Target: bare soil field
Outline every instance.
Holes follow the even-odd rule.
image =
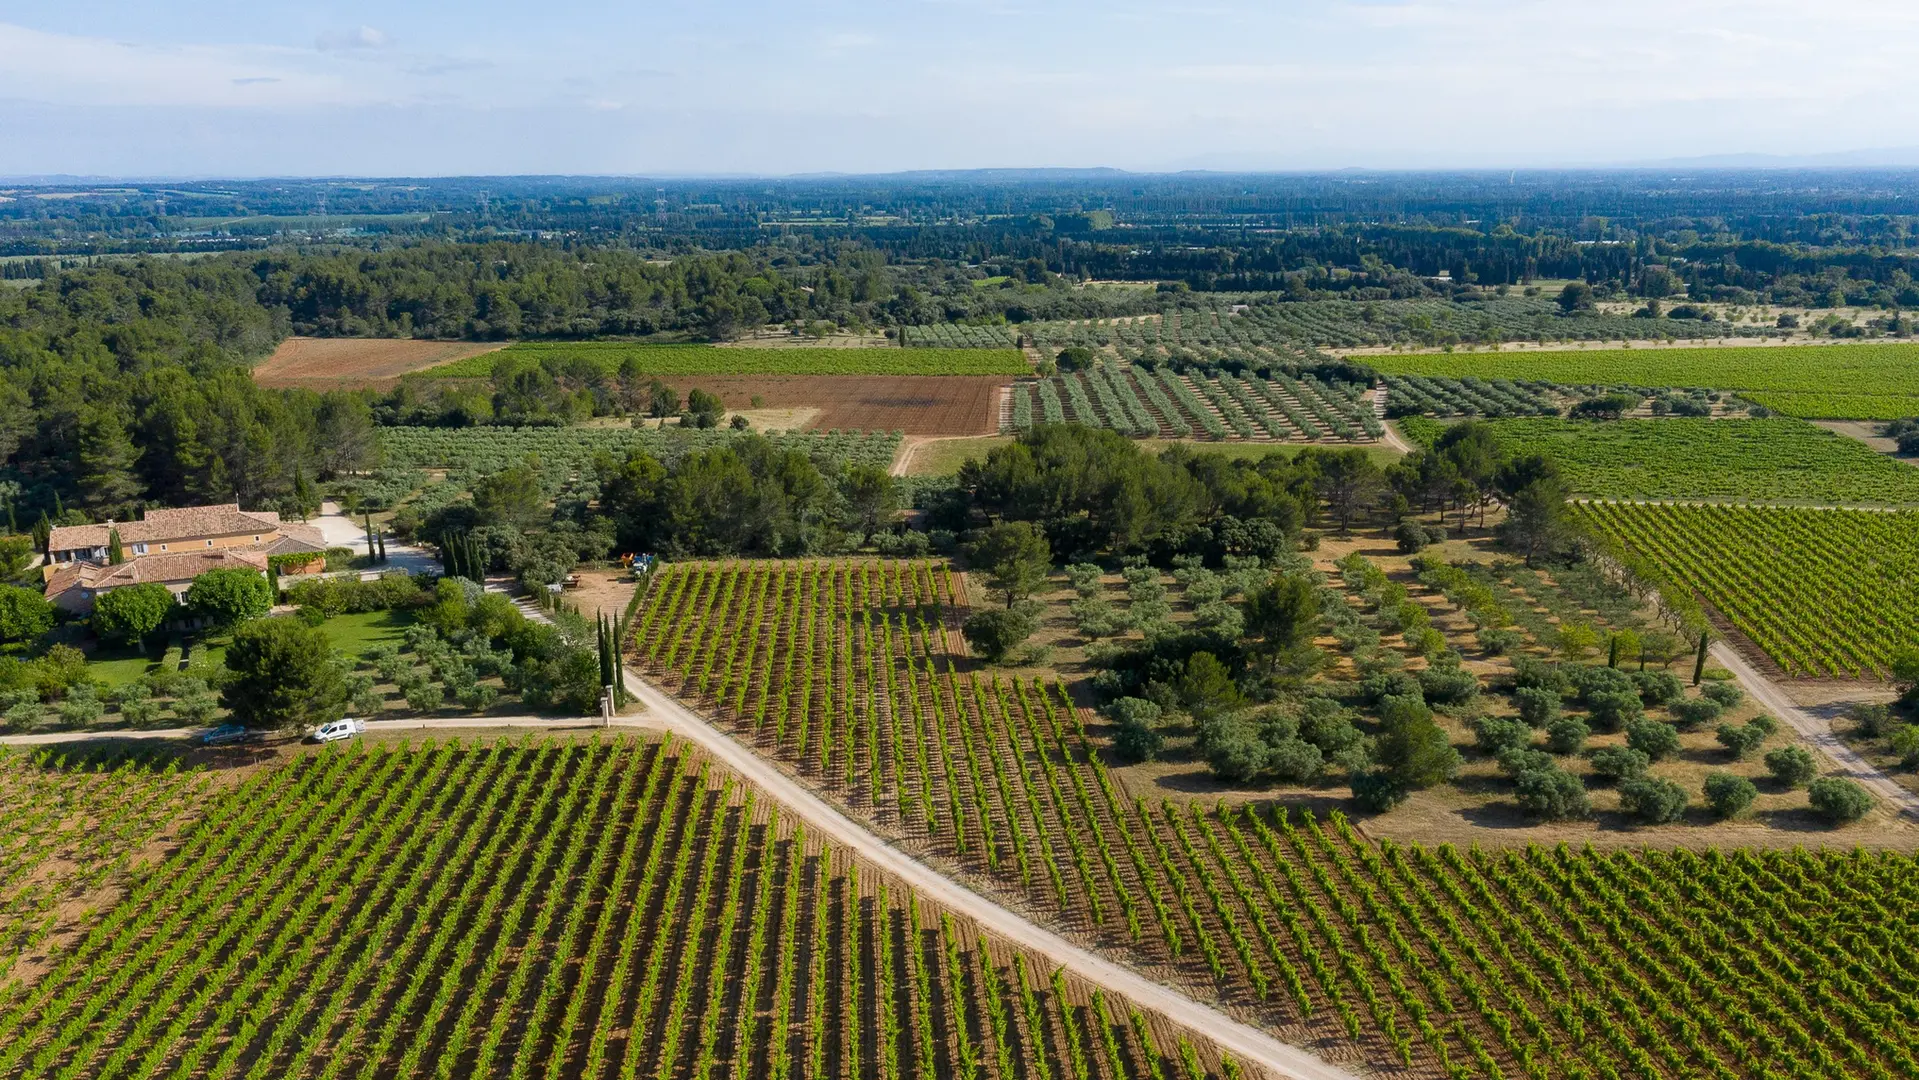
[[[385,389],[397,383],[401,376],[454,361],[499,350],[508,343],[390,339],[318,338],[295,337],[285,340],[273,354],[254,368],[254,380],[261,386],[276,388],[340,389],[351,388]]]
[[[908,435],[951,436],[996,434],[999,424],[997,401],[999,389],[1013,381],[1006,376],[701,376],[670,381],[682,395],[696,387],[719,396],[729,411],[773,410],[811,407],[819,409],[810,426],[817,429],[900,431]]]

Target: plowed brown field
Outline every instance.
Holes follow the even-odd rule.
[[[299,387],[319,390],[368,387],[382,390],[396,384],[402,375],[503,348],[505,343],[392,339],[320,338],[291,337],[282,343],[271,356],[254,368],[254,380],[262,386],[280,388]]]
[[[757,395],[763,408],[817,407],[822,411],[811,427],[818,429],[900,431],[908,435],[990,435],[998,432],[998,390],[1013,380],[1002,376],[877,376],[701,377],[667,380],[682,397],[694,387],[719,395],[729,409],[748,409]]]

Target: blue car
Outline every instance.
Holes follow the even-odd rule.
[[[236,744],[250,741],[256,737],[257,733],[241,725],[230,724],[217,727],[207,732],[202,740],[204,746],[216,746]]]

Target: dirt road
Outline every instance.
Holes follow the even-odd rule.
[[[668,729],[699,744],[714,758],[748,779],[806,820],[807,825],[954,912],[965,914],[991,933],[1045,957],[1091,983],[1128,998],[1198,1032],[1241,1061],[1255,1065],[1274,1076],[1304,1080],[1357,1080],[1356,1075],[1134,972],[1037,925],[921,863],[880,838],[665,693],[629,674],[628,688],[654,717],[666,719]]]
[[[1919,796],[1901,787],[1847,746],[1832,732],[1829,723],[1804,711],[1779,687],[1755,669],[1732,647],[1724,642],[1714,642],[1710,648],[1712,656],[1735,676],[1748,693],[1840,766],[1844,776],[1859,783],[1907,817],[1919,820]]]

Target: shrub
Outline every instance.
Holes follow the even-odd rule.
[[[1388,769],[1373,769],[1354,775],[1351,787],[1356,802],[1365,810],[1376,813],[1382,813],[1390,810],[1406,800],[1411,791]]]
[[[1643,775],[1650,764],[1650,759],[1644,752],[1627,747],[1604,747],[1594,752],[1589,760],[1596,775],[1616,780],[1629,780]]]
[[[1301,783],[1309,782],[1319,775],[1324,765],[1324,756],[1318,747],[1297,737],[1279,740],[1269,745],[1267,765],[1281,779]]]
[[[402,687],[402,693],[410,709],[423,712],[438,709],[444,703],[444,692],[439,684],[424,678],[417,678]]]
[[[1508,748],[1524,748],[1531,743],[1533,729],[1521,721],[1490,718],[1482,718],[1473,725],[1477,747],[1488,754],[1495,755]]]
[[[1862,786],[1850,780],[1836,777],[1826,777],[1812,781],[1809,790],[1809,801],[1813,809],[1833,825],[1841,825],[1859,820],[1872,808],[1875,799]]]
[[[74,694],[59,704],[58,709],[61,720],[67,724],[86,725],[98,722],[104,713],[104,704],[94,697]]]
[[[1908,724],[1900,727],[1891,733],[1889,742],[1892,750],[1901,756],[1901,764],[1908,768],[1919,767],[1919,724]]]
[[[1309,698],[1304,706],[1298,727],[1298,736],[1318,747],[1328,759],[1338,757],[1363,746],[1366,738],[1338,703],[1326,698]]]
[[[1118,723],[1151,727],[1159,721],[1162,715],[1162,709],[1158,704],[1142,698],[1132,697],[1121,697],[1109,703],[1106,707],[1106,712]]]
[[[1891,712],[1889,706],[1883,703],[1860,703],[1851,707],[1849,714],[1860,735],[1869,738],[1878,738],[1886,733],[1891,720]]]
[[[1576,754],[1582,751],[1590,734],[1589,726],[1581,718],[1568,716],[1552,722],[1547,728],[1547,746],[1552,753],[1564,755]]]
[[[1637,699],[1638,689],[1632,677],[1625,672],[1602,665],[1578,664],[1568,664],[1563,669],[1572,688],[1582,701],[1590,702],[1597,696],[1611,694],[1630,693]]]
[[[1709,697],[1676,700],[1669,706],[1669,711],[1679,726],[1685,730],[1694,730],[1718,719],[1723,711],[1723,705]]]
[[[1204,741],[1208,766],[1216,777],[1229,783],[1241,783],[1251,780],[1267,767],[1270,750],[1248,723],[1236,719],[1217,721],[1208,725],[1209,731]]]
[[[1758,748],[1765,740],[1767,732],[1751,724],[1737,725],[1722,722],[1716,730],[1716,737],[1719,743],[1727,749],[1735,760],[1742,759]]]
[[[1778,731],[1778,721],[1769,714],[1757,714],[1747,722],[1749,726],[1762,731],[1768,738]]]
[[[1519,650],[1524,645],[1524,637],[1517,631],[1506,628],[1481,628],[1477,633],[1477,639],[1481,649],[1489,655],[1507,655]]]
[[[1418,679],[1411,674],[1401,671],[1375,673],[1360,682],[1363,702],[1370,706],[1377,706],[1388,698],[1414,698],[1424,701],[1424,693]]]
[[[1627,745],[1646,754],[1653,761],[1661,760],[1674,754],[1679,746],[1679,732],[1671,725],[1653,719],[1642,719],[1631,722],[1627,727]]]
[[[1443,632],[1428,626],[1407,632],[1404,639],[1409,650],[1418,655],[1431,658],[1446,650],[1447,644]]]
[[[1704,781],[1704,793],[1706,801],[1716,815],[1722,818],[1731,818],[1745,811],[1756,797],[1757,789],[1747,778],[1728,773],[1712,773]]]
[[[1744,691],[1734,682],[1707,682],[1701,689],[1701,695],[1725,708],[1735,708],[1744,698]]]
[[[1604,692],[1591,696],[1588,701],[1593,727],[1599,731],[1613,732],[1642,717],[1644,708],[1635,690]]]
[[[1433,541],[1425,529],[1416,520],[1408,519],[1401,522],[1395,530],[1394,537],[1399,553],[1408,555],[1417,554]]]
[[[1623,809],[1648,824],[1660,824],[1673,822],[1682,818],[1689,804],[1689,797],[1685,789],[1669,779],[1642,776],[1625,782],[1620,786],[1620,802]]]
[[[1163,750],[1164,738],[1158,729],[1148,724],[1130,720],[1120,720],[1114,738],[1114,748],[1123,759],[1133,762],[1154,761]]]
[[[1514,683],[1517,688],[1539,688],[1562,694],[1571,689],[1571,681],[1560,666],[1529,657],[1521,657],[1514,660]]]
[[[1556,768],[1546,768],[1523,772],[1515,780],[1515,798],[1523,810],[1542,820],[1561,820],[1584,817],[1590,812],[1590,802],[1584,786],[1577,776]]]
[[[976,613],[967,619],[961,629],[970,647],[988,663],[1001,663],[1035,631],[1034,619],[1017,609],[987,609]]]
[[[1547,727],[1560,718],[1562,698],[1558,692],[1540,687],[1521,687],[1514,692],[1513,699],[1520,716],[1526,723],[1534,727]]]
[[[184,722],[191,725],[200,725],[209,722],[219,710],[219,700],[212,692],[204,691],[177,699],[173,705],[174,714]]]
[[[1675,675],[1666,670],[1653,670],[1633,673],[1631,678],[1645,704],[1649,706],[1660,706],[1676,700],[1683,695],[1683,685]]]
[[[1470,700],[1478,695],[1480,688],[1478,680],[1472,673],[1456,663],[1441,663],[1430,666],[1418,674],[1417,681],[1423,695],[1427,701],[1436,704],[1459,704]]]
[[[1077,630],[1081,635],[1090,639],[1110,637],[1123,632],[1131,625],[1131,618],[1104,598],[1095,597],[1073,601],[1069,608]]]
[[[1376,757],[1380,764],[1393,773],[1398,782],[1410,790],[1425,788],[1452,779],[1461,764],[1458,751],[1452,747],[1446,733],[1433,722],[1430,710],[1415,701],[1400,701],[1381,709],[1384,730],[1377,740]]]
[[[1788,787],[1798,787],[1807,784],[1817,773],[1817,764],[1811,753],[1800,746],[1784,746],[1765,754],[1764,762],[1768,771],[1775,780]]]
[[[1544,769],[1554,769],[1556,765],[1551,756],[1545,752],[1525,747],[1509,747],[1500,751],[1497,755],[1498,770],[1509,776],[1516,777],[1528,772]]]

